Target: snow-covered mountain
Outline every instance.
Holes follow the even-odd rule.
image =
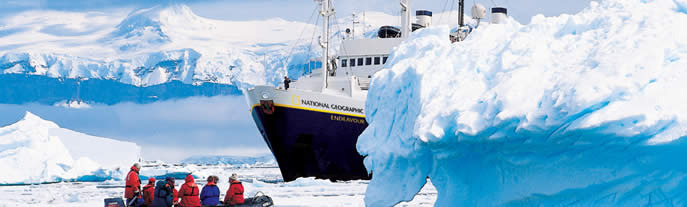
[[[133,143],[125,142],[104,138],[91,136],[61,128],[55,123],[45,120],[27,111],[23,119],[11,125],[0,128],[0,164],[4,169],[0,180],[0,184],[30,184],[50,182],[57,182],[65,180],[119,179],[127,171],[127,167],[140,160],[140,147]]]
[[[303,34],[311,35],[316,26],[312,24],[274,19],[255,21],[221,21],[204,18],[196,15],[185,5],[166,5],[146,9],[136,10],[128,14],[110,14],[91,12],[30,11],[0,19],[0,80],[1,102],[18,104],[30,102],[53,104],[60,101],[73,99],[110,104],[126,101],[142,103],[159,100],[200,95],[239,95],[239,89],[253,85],[277,84],[286,73],[295,78],[301,76],[316,56],[319,48],[311,47],[315,43]],[[17,87],[36,91],[16,91]],[[90,83],[78,85],[85,81]]]
[[[197,85],[204,82],[230,84],[238,86],[272,83],[286,73],[286,69],[296,70],[305,65],[314,52],[309,45],[310,41],[297,41],[302,33],[311,35],[315,25],[278,19],[239,22],[214,20],[196,16],[186,5],[170,5],[133,11],[123,18],[117,14],[64,12],[50,11],[30,11],[0,20],[0,74],[25,74],[46,76],[56,78],[82,78],[115,80],[119,82],[136,86],[151,86],[176,81]],[[301,57],[293,60],[292,56]]]
[[[535,16],[529,25],[522,25],[512,19],[505,24],[482,24],[463,42],[453,44],[447,39],[450,29],[446,27],[429,28],[415,33],[392,53],[385,69],[377,73],[371,83],[366,106],[366,118],[370,125],[358,138],[357,149],[365,157],[365,166],[374,173],[366,192],[366,205],[385,206],[412,199],[430,178],[439,193],[435,206],[685,206],[687,202],[687,112],[687,70],[687,30],[683,28],[687,20],[687,0],[607,0],[592,3],[579,14],[551,17]]]

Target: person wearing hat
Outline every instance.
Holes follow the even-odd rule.
[[[230,185],[229,189],[227,191],[226,196],[225,194],[224,204],[235,205],[244,203],[244,199],[243,195],[244,191],[244,188],[242,184],[238,179],[238,175],[234,173],[229,179]]]
[[[147,185],[143,187],[143,194],[144,202],[145,206],[149,207],[152,206],[153,201],[154,197],[155,186],[155,179],[154,177],[150,177],[148,180],[148,184]]]
[[[185,179],[185,182],[181,187],[178,193],[181,197],[181,201],[179,202],[179,206],[182,207],[200,207],[201,205],[199,197],[200,191],[192,175],[188,174]]]
[[[138,198],[142,198],[141,191],[141,182],[139,176],[139,172],[141,168],[140,164],[139,163],[135,163],[130,169],[130,170],[126,177],[125,190],[125,194],[126,202],[127,206],[136,206],[136,200],[138,200]]]
[[[211,175],[213,176],[208,176],[207,180],[207,184],[202,188],[200,196],[201,204],[204,206],[215,206],[219,205],[220,190],[219,189],[216,184],[219,180],[217,176]]]

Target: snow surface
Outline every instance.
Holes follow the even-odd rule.
[[[45,120],[27,111],[25,117],[16,123],[0,128],[0,165],[4,168],[0,181],[0,185],[15,184],[35,184],[52,182],[106,179],[122,179],[123,172],[126,168],[140,159],[140,147],[132,143],[117,141],[109,139],[91,136],[61,128],[55,123]]]
[[[501,25],[481,24],[464,43],[451,44],[448,40],[449,27],[440,27],[425,29],[415,33],[393,52],[384,70],[376,74],[371,85],[366,105],[366,117],[370,125],[359,138],[357,151],[366,156],[365,166],[375,174],[367,189],[365,200],[367,205],[386,206],[411,198],[424,186],[427,175],[438,190],[438,206],[687,206],[687,144],[684,138],[687,134],[687,93],[683,93],[687,85],[687,28],[687,0],[608,0],[594,3],[578,14],[553,17],[535,16],[529,25],[522,25],[512,19]]]

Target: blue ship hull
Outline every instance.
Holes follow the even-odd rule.
[[[363,163],[363,157],[356,151],[356,144],[358,137],[368,125],[364,118],[331,112],[305,109],[279,105],[266,109],[258,105],[254,105],[251,112],[257,126],[279,165],[284,181],[288,182],[300,177],[313,177],[334,180],[348,180],[371,179]]]

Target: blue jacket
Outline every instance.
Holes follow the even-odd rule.
[[[213,183],[208,183],[210,184],[206,185],[202,188],[200,196],[201,204],[205,206],[215,206],[219,205],[219,201],[220,193],[219,188]]]
[[[154,192],[153,207],[171,207],[173,204],[173,188],[169,185],[167,185],[167,181],[161,180],[156,183],[155,191]]]

